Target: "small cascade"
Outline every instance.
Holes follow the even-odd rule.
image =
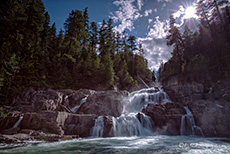
[[[113,121],[114,125],[114,136],[144,136],[153,135],[152,128],[152,122],[151,118],[142,113],[132,113],[128,114],[123,114],[119,117],[115,119],[114,117]]]
[[[79,108],[86,102],[87,98],[87,96],[85,97],[80,101],[80,105],[77,105],[70,110],[74,113],[76,113],[78,109]]]
[[[20,124],[23,119],[23,116],[20,116],[18,120],[14,125],[13,128],[17,128]]]
[[[201,128],[198,126],[196,126],[192,112],[190,111],[188,107],[184,107],[186,111],[186,115],[183,115],[181,119],[181,127],[180,131],[181,135],[193,135],[204,136],[204,135]]]
[[[99,116],[96,120],[93,128],[92,129],[91,135],[94,137],[103,137],[104,127],[104,121],[103,116]]]
[[[112,136],[146,136],[153,135],[153,122],[150,117],[141,112],[144,107],[148,104],[151,103],[166,102],[170,102],[170,101],[166,93],[162,90],[158,88],[148,88],[150,89],[145,89],[131,93],[129,96],[128,101],[123,107],[123,114],[119,117],[112,117],[112,124],[113,126],[112,131],[114,135]],[[96,119],[94,127],[92,128],[91,135],[95,137],[102,137],[103,135],[103,131],[108,131],[104,127],[104,121],[102,116],[100,116]]]
[[[130,113],[131,112],[137,112],[141,111],[142,108],[146,105],[151,103],[168,102],[172,102],[169,99],[168,95],[161,89],[157,88],[148,88],[150,89],[145,89],[135,92],[131,93],[129,97],[129,103],[125,104],[124,108],[124,112]]]

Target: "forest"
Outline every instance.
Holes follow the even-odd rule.
[[[208,84],[220,80],[230,80],[230,8],[228,0],[219,0],[209,1],[204,4],[202,0],[197,2],[196,6],[197,14],[199,18],[200,22],[195,31],[190,30],[186,25],[182,31],[180,28],[179,30],[175,23],[176,23],[174,16],[170,16],[170,25],[167,37],[167,45],[174,47],[172,52],[172,56],[170,60],[166,63],[161,65],[158,72],[158,76],[159,80],[163,82],[173,76],[182,76],[185,82],[190,82],[194,81]]]
[[[73,10],[69,15],[64,24],[64,31],[62,28],[56,35],[55,23],[51,24],[49,14],[45,9],[43,2],[40,0],[1,0],[0,5],[0,70],[0,104],[9,104],[12,98],[28,87],[44,87],[56,89],[77,89],[84,88],[100,90],[112,89],[114,87],[121,89],[127,89],[138,84],[142,79],[146,82],[150,81],[153,75],[147,65],[147,61],[143,56],[143,51],[141,43],[137,43],[135,36],[129,36],[124,32],[121,34],[113,31],[113,24],[111,18],[107,21],[104,20],[100,26],[93,21],[91,23],[88,13],[88,9],[80,10]]]

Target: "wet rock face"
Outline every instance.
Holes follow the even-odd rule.
[[[93,114],[87,115],[71,114],[70,113],[68,117],[65,121],[64,126],[63,130],[64,128],[65,135],[79,135],[81,137],[86,137],[90,136],[91,130],[94,125],[95,119],[98,117],[95,115],[91,115]]]
[[[87,100],[86,101],[79,109],[77,113],[84,114],[95,114],[99,116],[108,115],[116,117],[120,116],[122,112],[123,108],[123,104],[125,100],[122,94],[118,92],[114,91],[99,91],[101,92],[96,92],[88,96]]]
[[[168,81],[164,83],[163,82],[165,92],[169,95],[170,99],[171,99],[175,102],[182,102],[180,103],[186,102],[190,102],[196,100],[205,98],[204,97],[204,85],[201,83],[192,82],[190,83],[184,82],[186,83],[179,82],[178,79],[172,79]]]
[[[230,103],[227,102],[222,100],[221,101],[217,100],[213,101],[207,100],[198,100],[188,104],[192,112],[197,125],[201,127],[205,136],[208,137],[230,137]]]
[[[181,105],[188,106],[193,114],[196,125],[202,128],[205,137],[230,137],[230,97],[230,81],[219,81],[211,83],[204,83],[189,82],[185,81],[182,76],[175,76],[163,82],[164,89],[168,94],[171,100],[175,102],[179,102]]]
[[[157,133],[165,135],[180,135],[181,117],[181,116],[185,114],[185,110],[181,106],[174,103],[157,103],[153,104],[149,104],[141,111],[144,113],[149,116],[150,116],[154,123],[154,128],[156,132]]]
[[[14,125],[18,120],[20,116],[18,115],[14,115],[10,117],[8,117],[2,121],[0,123],[0,132],[4,130],[12,128]]]
[[[80,105],[81,100],[86,97],[90,95],[91,94],[95,93],[95,91],[94,90],[82,89],[76,91],[68,89],[63,89],[65,90],[57,90],[62,93],[63,93],[65,97],[63,101],[65,102],[63,103],[67,103],[68,102],[69,107],[72,108],[76,106],[76,105]]]
[[[44,111],[42,112],[29,112],[24,114],[22,120],[20,124],[17,128],[13,128],[13,126],[16,122],[18,119],[15,120],[15,117],[9,117],[7,121],[10,121],[7,123],[1,124],[5,126],[3,130],[0,131],[2,134],[6,134],[10,135],[18,133],[22,133],[29,134],[33,136],[34,136],[33,133],[29,133],[32,131],[32,132],[36,132],[40,131],[45,133],[47,134],[51,133],[52,134],[56,134],[61,136],[66,135],[77,135],[81,137],[86,137],[90,136],[90,131],[91,129],[94,125],[95,119],[98,117],[95,115],[86,115],[72,114],[65,112]],[[39,134],[35,134],[35,136],[39,136]],[[11,123],[9,122],[14,121]]]
[[[114,128],[113,123],[113,119],[112,118],[114,117],[110,116],[103,116],[104,124],[103,138],[104,137],[113,137],[114,135],[114,133],[113,126]]]
[[[47,133],[51,133],[63,135],[64,133],[63,129],[64,123],[67,117],[68,117],[68,113],[64,112],[53,112],[48,111],[44,112],[39,112],[29,113],[25,113],[22,121],[20,127],[22,129],[26,129],[41,130]]]

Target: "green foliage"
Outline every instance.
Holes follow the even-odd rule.
[[[1,121],[8,117],[10,114],[9,112],[4,111],[3,107],[0,107],[0,121]]]
[[[0,7],[0,70],[0,104],[9,103],[13,97],[21,92],[21,90],[27,87],[32,87],[69,88],[74,89],[87,88],[96,89],[99,87],[110,88],[116,84],[119,89],[124,89],[137,84],[138,76],[140,76],[145,80],[151,80],[151,73],[147,66],[147,62],[143,57],[143,50],[140,43],[138,50],[141,52],[141,55],[134,54],[133,51],[137,49],[136,38],[133,36],[128,37],[124,32],[121,38],[120,34],[113,31],[112,20],[103,21],[101,27],[98,28],[96,22],[90,22],[87,7],[82,11],[74,10],[70,13],[64,25],[64,31],[61,29],[57,35],[56,32],[55,22],[51,26],[49,13],[45,11],[44,5],[41,0],[1,0]]]

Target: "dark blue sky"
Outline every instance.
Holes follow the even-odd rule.
[[[49,13],[51,18],[51,23],[55,22],[58,30],[62,27],[65,21],[68,17],[70,12],[73,10],[77,9],[80,10],[84,10],[84,8],[88,7],[89,17],[90,17],[90,21],[93,21],[98,22],[108,18],[108,15],[110,11],[114,8],[113,5],[113,0],[43,0],[46,9]]]
[[[147,58],[149,62],[149,67],[152,69],[157,69],[161,61],[166,62],[171,56],[171,52],[172,48],[166,46],[166,36],[168,28],[169,16],[172,14],[177,12],[179,16],[176,21],[179,21],[178,26],[181,26],[185,23],[183,19],[186,8],[193,5],[193,0],[43,0],[46,9],[49,13],[51,18],[51,25],[54,21],[58,32],[62,28],[65,21],[68,17],[71,11],[76,9],[80,10],[84,10],[84,8],[88,7],[89,18],[91,22],[94,21],[100,25],[100,21],[101,23],[104,18],[106,21],[110,18],[112,18],[114,22],[114,30],[119,32],[126,31],[127,34],[136,36],[137,40],[142,42],[145,53],[145,58]]]

